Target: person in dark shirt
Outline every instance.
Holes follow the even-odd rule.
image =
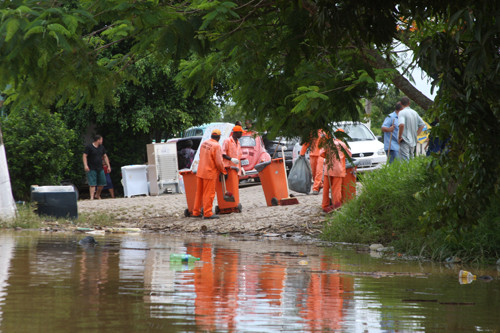
[[[109,172],[111,172],[111,168],[105,147],[103,145],[103,137],[95,134],[93,143],[86,146],[83,155],[83,162],[85,171],[87,174],[87,179],[89,187],[90,199],[93,200],[94,198],[101,199],[100,195],[104,186],[107,184],[103,166],[103,158]]]

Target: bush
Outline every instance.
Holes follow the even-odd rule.
[[[414,230],[418,228],[418,220],[422,213],[424,202],[417,198],[416,194],[432,181],[427,171],[427,160],[423,158],[417,158],[408,163],[396,161],[392,164],[363,176],[360,187],[359,194],[356,199],[348,203],[336,214],[329,220],[325,228],[325,234],[327,238],[339,241],[371,243],[388,243],[397,238],[403,232],[408,231],[408,227]]]
[[[25,108],[11,111],[7,118],[2,121],[3,138],[6,151],[13,193],[17,200],[28,200],[30,195],[30,186],[35,184],[40,185],[58,185],[74,156],[70,148],[70,144],[75,138],[74,132],[66,127],[58,114],[52,114],[48,111]]]
[[[466,261],[482,261],[500,257],[500,201],[498,197],[492,198],[487,209],[483,213],[481,218],[472,226],[456,228],[457,223],[443,225],[439,223],[429,224],[427,216],[436,209],[439,202],[446,194],[434,188],[438,173],[433,170],[430,158],[421,157],[412,160],[408,163],[397,161],[363,177],[357,198],[344,205],[341,210],[330,217],[326,222],[323,235],[327,240],[360,243],[381,243],[394,246],[396,251],[414,255],[420,255],[437,260],[443,260],[451,256],[457,256]]]

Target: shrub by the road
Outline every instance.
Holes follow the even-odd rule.
[[[433,185],[437,176],[430,165],[430,158],[421,157],[408,162],[396,162],[372,173],[363,176],[357,198],[344,205],[338,212],[332,214],[327,220],[324,230],[324,236],[327,240],[358,243],[380,243],[394,246],[396,251],[416,255],[420,255],[438,260],[442,260],[455,255],[463,260],[486,260],[500,257],[500,207],[497,200],[492,199],[491,204],[476,224],[467,227],[457,228],[461,221],[455,221],[451,224],[430,223],[423,216],[434,210],[442,197],[447,194],[434,189]]]
[[[45,110],[35,110],[31,108],[12,110],[2,122],[3,137],[7,158],[13,193],[16,200],[29,200],[31,185],[59,185],[73,158],[77,158],[81,160],[81,156],[74,157],[69,145],[76,139],[73,131],[67,128],[58,115]]]

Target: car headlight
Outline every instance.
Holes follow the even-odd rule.
[[[382,148],[378,150],[377,153],[379,155],[385,155],[385,152],[383,148]]]

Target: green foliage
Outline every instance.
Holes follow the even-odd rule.
[[[417,255],[421,255],[439,261],[443,261],[447,258],[454,256],[459,257],[461,260],[469,262],[473,261],[495,263],[500,255],[500,199],[497,197],[489,201],[477,222],[472,227],[462,226],[457,227],[455,223],[437,228],[429,229],[425,227],[426,219],[421,219],[421,226],[429,231],[425,233],[419,232],[409,232],[401,235],[401,237],[392,243],[399,251]],[[432,206],[427,209],[432,210]]]
[[[91,227],[99,227],[112,226],[115,221],[112,215],[100,213],[87,213],[79,214],[78,219],[57,218],[49,216],[41,216],[36,213],[32,205],[28,204],[17,205],[17,217],[7,222],[0,222],[0,228],[12,228],[35,229],[48,224],[53,227],[58,226],[63,228],[68,226]]]
[[[339,120],[358,119],[364,98],[373,99],[380,81],[386,83],[391,74],[393,41],[398,38],[414,51],[418,63],[431,77],[439,89],[435,105],[426,119],[439,118],[441,124],[432,130],[443,139],[450,138],[450,153],[441,155],[435,169],[437,185],[429,188],[429,196],[434,190],[442,194],[438,204],[424,217],[427,228],[439,230],[445,226],[473,228],[500,188],[500,156],[496,151],[500,143],[500,108],[498,96],[500,61],[498,46],[500,2],[496,1],[457,0],[452,2],[416,0],[392,1],[344,0],[333,3],[326,1],[269,1],[265,2],[196,0],[184,2],[144,1],[102,1],[76,0],[64,2],[18,0],[0,2],[0,87],[13,86],[7,92],[7,103],[24,103],[26,99],[35,104],[63,106],[68,100],[79,106],[90,105],[96,110],[104,110],[107,104],[117,103],[114,89],[125,80],[137,80],[141,72],[132,64],[150,55],[163,66],[170,60],[190,59],[181,62],[181,71],[175,78],[196,97],[231,94],[226,100],[236,103],[237,110],[256,121],[256,127],[275,135],[308,137],[310,133]],[[174,107],[155,102],[151,107],[143,103],[134,110],[137,119],[113,117],[114,124],[121,126],[124,122],[136,133],[141,133],[158,120],[153,117],[155,108],[168,117],[175,116]],[[174,117],[177,126],[189,123],[189,116]],[[374,54],[387,61],[374,65]],[[133,106],[133,99],[123,95],[129,106]]]
[[[425,216],[436,207],[444,195],[438,191],[426,191],[427,187],[435,182],[439,175],[433,168],[430,158],[422,157],[412,160],[408,163],[395,161],[394,163],[364,176],[360,182],[358,197],[344,205],[341,210],[330,217],[325,225],[323,236],[328,240],[361,243],[381,243],[394,246],[396,251],[414,255],[420,255],[441,261],[451,256],[457,256],[466,261],[480,260],[486,261],[500,256],[500,199],[496,197],[488,202],[487,208],[478,220],[476,225],[470,228],[458,227],[454,224],[440,224],[429,227]]]
[[[360,98],[375,93],[376,85],[373,80],[360,80],[360,75],[374,74],[360,57],[357,51],[349,48],[339,49],[348,42],[339,33],[331,37],[332,44],[325,46],[321,40],[329,33],[319,31],[317,26],[311,23],[308,9],[294,3],[277,2],[263,6],[238,6],[238,15],[246,19],[236,20],[228,15],[226,20],[211,21],[201,33],[212,41],[213,51],[205,57],[195,58],[182,63],[182,71],[179,77],[185,87],[198,93],[211,89],[213,79],[228,74],[232,101],[247,114],[247,118],[256,119],[256,127],[267,131],[272,135],[297,136],[308,137],[312,129],[327,128],[334,120],[359,119]],[[340,42],[336,46],[333,41]]]
[[[426,215],[426,224],[433,227],[449,226],[453,229],[477,226],[480,217],[500,191],[500,156],[497,151],[500,144],[500,137],[497,132],[500,127],[500,102],[497,91],[500,84],[500,55],[498,51],[498,37],[500,30],[498,23],[500,4],[496,2],[469,2],[467,6],[450,5],[445,27],[421,40],[417,55],[421,66],[439,82],[439,92],[432,111],[431,119],[439,118],[439,126],[433,128],[433,134],[439,136],[442,140],[449,139],[449,153],[441,155],[435,168],[439,175],[437,184],[428,191],[440,191],[444,195],[434,210]]]
[[[147,57],[140,60],[130,67],[130,71],[137,80],[124,82],[117,90],[117,106],[107,108],[106,112],[97,114],[96,120],[98,124],[117,123],[123,131],[130,129],[134,133],[149,133],[151,138],[159,142],[161,138],[169,138],[195,124],[210,121],[215,115],[215,108],[211,100],[211,96],[206,94],[196,98],[177,85],[173,79],[177,71],[171,66],[163,65],[151,57]]]
[[[28,205],[24,204],[25,205],[17,205],[17,216],[13,219],[7,222],[1,222],[0,227],[5,228],[14,228],[18,227],[26,229],[31,229],[38,228],[42,225],[42,221],[38,215],[34,211],[28,203]]]
[[[368,174],[364,174],[360,182],[361,186],[360,193],[356,199],[347,203],[342,209],[329,220],[325,228],[325,236],[329,239],[339,241],[373,243],[389,243],[409,230],[419,230],[418,224],[419,218],[435,199],[429,196],[416,195],[433,180],[433,175],[427,172],[428,159],[420,158],[412,160],[408,163],[396,161],[392,165],[387,165],[381,169]]]
[[[73,130],[68,130],[58,114],[51,114],[48,110],[29,108],[12,109],[6,120],[2,120],[3,137],[8,161],[13,193],[16,198],[22,200],[29,198],[31,185],[58,185],[62,179],[63,174],[73,157],[73,153],[70,149],[70,142],[75,138]]]
[[[46,1],[25,0],[2,2],[0,6],[0,58],[2,62],[0,69],[0,86],[4,87],[8,84],[12,84],[13,90],[8,95],[7,103],[22,103],[18,96],[31,99],[31,103],[47,106],[57,101],[60,106],[67,102],[84,101],[98,109],[102,109],[104,105],[113,102],[113,89],[125,78],[131,77],[127,69],[132,62],[158,48],[157,56],[162,59],[176,59],[186,56],[191,44],[194,31],[174,5],[156,1],[144,1],[138,2],[122,1],[118,3],[106,1],[68,1],[63,4]],[[123,45],[123,53],[103,56],[103,51],[115,45]]]
[[[152,57],[145,57],[130,66],[130,71],[136,79],[124,82],[117,88],[114,105],[106,106],[104,111],[100,112],[88,106],[82,108],[75,105],[68,105],[56,109],[61,112],[67,125],[83,137],[91,125],[96,125],[94,132],[103,135],[104,141],[112,167],[111,177],[116,188],[120,188],[121,175],[120,170],[121,166],[135,164],[141,164],[146,162],[146,145],[154,139],[158,142],[175,136],[192,125],[209,122],[215,117],[216,109],[213,104],[211,95],[203,95],[199,99],[188,94],[176,84],[173,78],[176,74],[174,66],[163,65]],[[81,157],[85,143],[81,140],[72,145],[72,150],[76,156],[65,176],[78,186],[84,179]]]

